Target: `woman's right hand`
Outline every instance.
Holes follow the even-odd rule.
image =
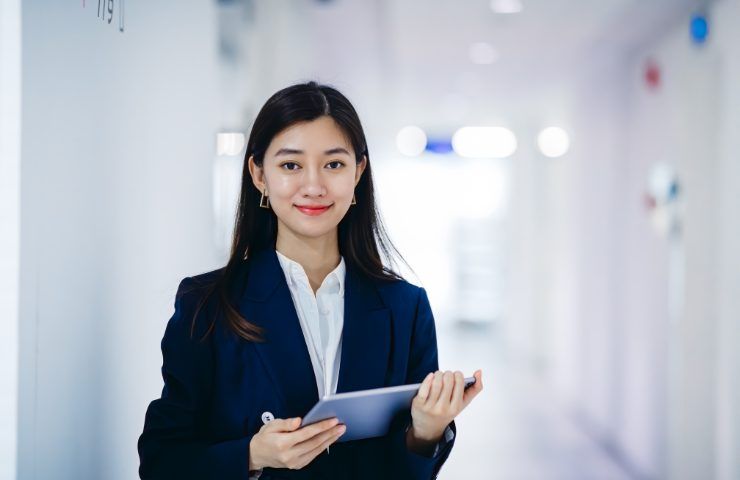
[[[325,449],[337,440],[346,430],[345,425],[339,425],[336,417],[324,420],[299,429],[301,417],[286,419],[275,419],[263,425],[258,433],[254,435],[250,443],[249,460],[249,470],[257,470],[265,467],[299,469],[307,465]]]

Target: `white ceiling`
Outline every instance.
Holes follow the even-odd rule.
[[[434,114],[440,110],[424,109],[436,102],[477,104],[482,99],[530,96],[531,92],[548,86],[564,75],[616,57],[625,56],[667,27],[687,17],[697,0],[522,0],[525,9],[519,14],[495,14],[486,0],[251,0],[242,0],[259,34],[251,41],[263,43],[273,54],[262,59],[255,69],[261,73],[278,72],[267,90],[297,79],[317,78],[345,89],[366,109],[375,108],[382,93],[386,108],[395,107],[395,117],[403,116],[403,109],[413,110],[415,115]],[[488,65],[473,65],[468,53],[473,42],[487,42],[499,53],[498,61]],[[222,28],[245,28],[234,21],[222,23]],[[389,96],[394,105],[387,105]]]

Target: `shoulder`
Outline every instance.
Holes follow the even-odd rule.
[[[202,295],[209,287],[213,286],[223,273],[225,269],[225,267],[186,277],[180,281],[177,291],[177,298],[187,296],[191,298],[199,293]]]
[[[405,280],[396,280],[379,284],[377,288],[383,302],[393,313],[394,322],[398,325],[401,330],[407,332],[410,338],[427,338],[435,335],[435,322],[431,306],[425,288],[411,283]]]
[[[225,266],[217,269],[194,275],[186,277],[182,280],[181,284],[184,283],[189,286],[198,287],[202,287],[211,285],[217,281],[225,271]]]
[[[212,295],[216,281],[219,279],[224,270],[224,267],[218,269],[186,277],[179,282],[175,297],[175,318],[184,323],[195,319],[197,313],[197,324],[210,323],[206,320],[212,317],[217,311],[215,300],[216,296]]]
[[[404,279],[395,279],[393,280],[375,280],[375,284],[379,291],[383,291],[385,294],[392,295],[408,296],[409,295],[418,295],[422,287],[413,284]]]
[[[376,281],[376,287],[384,302],[388,305],[400,305],[417,307],[421,301],[427,301],[427,296],[424,288],[411,283],[401,278],[400,280]]]

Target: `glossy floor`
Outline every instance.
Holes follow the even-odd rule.
[[[554,402],[547,387],[531,369],[519,364],[506,352],[495,329],[467,328],[441,325],[438,329],[440,369],[461,369],[465,375],[471,375],[475,369],[482,368],[484,372],[484,391],[457,419],[459,434],[455,447],[439,476],[443,480],[467,479],[526,480],[629,480],[633,478],[595,441],[590,437],[566,411],[565,407]]]

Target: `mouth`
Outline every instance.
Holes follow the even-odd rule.
[[[314,206],[302,206],[294,205],[298,210],[307,215],[312,216],[317,216],[322,214],[331,208],[333,204],[325,206],[316,205]]]

